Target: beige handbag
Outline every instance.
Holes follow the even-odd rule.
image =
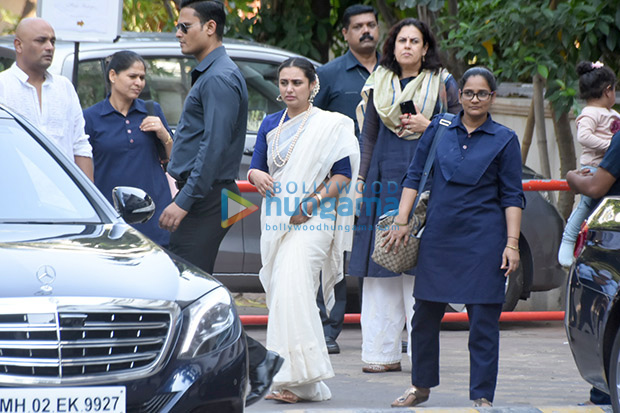
[[[426,220],[426,212],[430,191],[425,191],[420,195],[418,203],[409,224],[410,237],[406,245],[402,244],[398,247],[398,252],[394,253],[393,247],[390,252],[386,252],[386,247],[381,247],[381,244],[385,241],[384,234],[395,226],[393,223],[396,215],[390,215],[391,211],[381,216],[376,227],[374,251],[371,258],[379,265],[395,273],[401,273],[415,267],[417,263],[419,245],[420,241],[419,235]]]
[[[393,225],[394,219],[398,212],[397,210],[390,211],[380,217],[376,229],[374,250],[371,258],[379,265],[395,273],[401,273],[413,268],[417,265],[417,261],[421,230],[426,221],[426,213],[429,196],[429,190],[418,194],[414,203],[414,212],[409,224],[410,237],[406,246],[401,244],[396,254],[392,249],[389,253],[380,245],[385,241],[384,237],[385,231],[389,231]],[[424,189],[432,167],[435,158],[436,148],[442,137],[455,115],[447,113],[444,113],[439,120],[439,126],[435,133],[424,167],[419,186],[420,190]]]

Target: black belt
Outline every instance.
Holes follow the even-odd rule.
[[[218,185],[234,183],[236,181],[233,179],[224,179],[220,180],[216,180],[213,182],[213,186]],[[175,180],[175,186],[176,186],[178,190],[180,190],[184,187],[187,182],[188,181],[181,181],[177,180],[176,182]]]

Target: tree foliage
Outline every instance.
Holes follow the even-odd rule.
[[[443,26],[446,36],[442,46],[446,49],[456,50],[456,57],[471,63],[487,65],[501,80],[516,82],[530,82],[533,75],[538,73],[547,80],[546,98],[550,100],[557,115],[567,112],[575,105],[577,82],[575,66],[580,60],[604,60],[616,72],[620,62],[617,51],[620,44],[620,11],[606,0],[571,0],[559,3],[555,9],[550,8],[548,1],[498,0],[466,0],[459,3],[458,27]]]
[[[245,17],[240,13],[230,13],[228,17],[229,36],[250,39],[283,48],[317,60],[325,60],[325,50],[329,50],[333,30],[330,0],[262,0],[260,8],[257,14],[251,17]],[[239,3],[234,3],[236,10],[243,10],[249,6]]]
[[[148,32],[165,32],[174,31],[174,27],[178,16],[178,3],[172,0],[123,0],[123,30],[127,31]]]

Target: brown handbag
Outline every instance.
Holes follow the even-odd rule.
[[[401,244],[396,253],[392,249],[389,253],[381,245],[384,241],[384,234],[392,228],[395,217],[399,212],[396,210],[389,211],[380,217],[376,227],[374,249],[371,258],[379,265],[395,273],[401,273],[410,269],[416,266],[417,262],[421,231],[426,221],[426,213],[428,201],[430,194],[429,190],[418,194],[414,203],[414,212],[409,224],[410,237],[406,245]],[[419,185],[420,190],[424,189],[433,164],[437,145],[451,122],[455,115],[445,112],[439,122],[439,126],[435,133],[425,164]]]
[[[401,243],[396,254],[393,249],[387,253],[385,247],[380,246],[385,240],[384,236],[386,232],[395,227],[394,220],[397,215],[391,215],[385,214],[380,218],[376,227],[374,251],[373,250],[372,258],[377,264],[395,273],[401,273],[416,266],[417,262],[420,239],[417,235],[425,224],[428,200],[430,192],[426,191],[420,195],[419,200],[413,215],[408,225],[410,236],[406,245]]]

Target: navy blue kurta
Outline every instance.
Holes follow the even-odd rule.
[[[371,150],[372,154],[368,171],[365,177],[366,187],[363,195],[364,199],[356,226],[348,271],[348,275],[366,277],[393,277],[401,275],[384,268],[375,263],[371,257],[374,247],[376,228],[379,217],[390,210],[397,210],[402,190],[401,183],[409,165],[413,158],[420,139],[406,140],[400,138],[383,124],[376,111],[372,111],[368,108],[361,138],[361,150],[363,159],[365,152],[369,151],[367,140],[368,131],[373,128],[368,124],[374,122],[378,123],[378,130],[375,143]],[[458,100],[458,85],[451,75],[445,83],[448,105],[448,112],[456,113],[460,108]],[[441,101],[437,99],[433,114],[438,114],[441,110]],[[405,89],[405,85],[414,78],[406,78],[401,80],[401,89]],[[372,112],[376,116],[374,120],[370,118]],[[407,274],[413,275],[412,268]],[[360,175],[364,173],[360,165]],[[369,98],[368,106],[373,104]]]
[[[447,129],[437,147],[425,230],[422,235],[418,259],[414,297],[428,301],[470,304],[503,303],[505,292],[505,270],[500,269],[503,252],[507,243],[505,208],[513,206],[521,208],[525,207],[521,176],[522,169],[520,147],[515,132],[493,121],[490,115],[484,124],[469,135],[461,120],[462,111]],[[417,151],[402,186],[417,189],[426,158],[440,117],[436,116],[421,138]]]
[[[117,186],[130,186],[140,188],[147,192],[153,199],[156,207],[156,212],[150,220],[142,224],[131,224],[161,246],[168,247],[170,232],[159,228],[158,221],[163,209],[171,203],[171,192],[157,152],[156,142],[157,138],[155,132],[142,132],[139,127],[148,112],[142,99],[135,99],[126,116],[115,110],[107,98],[84,110],[85,126],[93,151],[94,172],[95,184],[108,200],[112,203],[112,189]],[[155,115],[159,117],[168,131],[172,134],[159,104],[154,103]]]

